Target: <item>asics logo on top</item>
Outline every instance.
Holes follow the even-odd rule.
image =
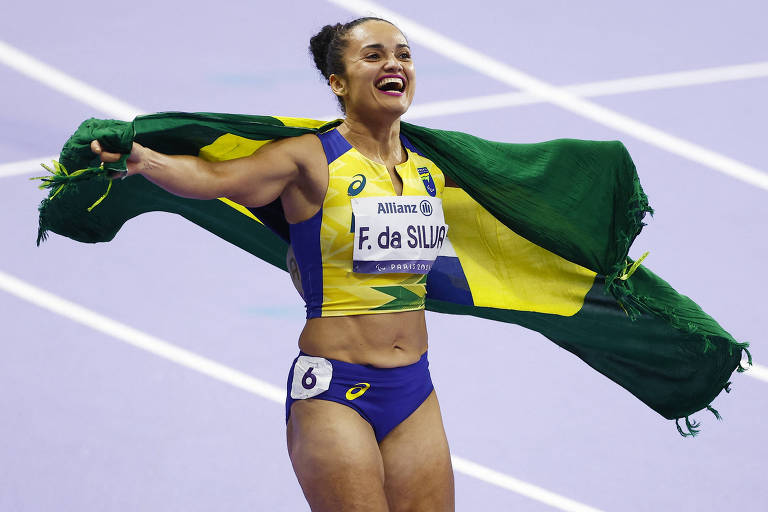
[[[352,181],[349,186],[347,191],[349,196],[356,196],[362,191],[366,184],[366,179],[365,175],[361,174],[357,174],[352,177],[355,178],[359,178]]]

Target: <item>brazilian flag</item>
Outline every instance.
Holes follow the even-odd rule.
[[[442,200],[450,239],[427,277],[426,309],[443,313],[468,315],[521,325],[537,331],[620,385],[667,419],[674,419],[681,435],[696,435],[699,424],[689,416],[705,407],[719,417],[710,404],[723,388],[728,391],[732,372],[746,370],[740,364],[744,352],[751,364],[750,353],[692,300],[676,292],[667,282],[627,256],[631,244],[642,228],[644,214],[652,213],[629,154],[621,143],[563,139],[534,144],[496,143],[458,132],[441,131],[401,122],[401,133],[426,157],[435,162],[460,188],[446,188]],[[162,153],[196,155],[213,162],[249,156],[271,140],[324,131],[338,124],[308,119],[227,114],[169,112],[137,117],[133,122],[88,119],[66,143],[51,175],[42,179],[51,194],[41,203],[38,245],[49,231],[86,243],[110,241],[126,221],[148,211],[165,211],[180,215],[285,271],[290,234],[279,200],[261,208],[247,208],[226,199],[203,201],[176,197],[137,175],[113,181],[88,146],[96,138],[108,152],[129,153],[133,140]],[[678,420],[685,419],[685,431]]]

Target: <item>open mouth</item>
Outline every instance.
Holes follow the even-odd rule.
[[[375,85],[377,89],[386,94],[399,96],[402,95],[406,86],[404,77],[397,75],[386,75],[378,80]]]

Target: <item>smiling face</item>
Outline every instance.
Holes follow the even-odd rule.
[[[415,90],[415,75],[411,52],[406,39],[396,27],[387,22],[371,20],[356,26],[348,32],[344,57],[345,70],[342,76],[334,74],[329,77],[329,82],[334,93],[343,99],[347,114],[362,117],[367,117],[378,112],[398,116],[406,112],[412,101]]]

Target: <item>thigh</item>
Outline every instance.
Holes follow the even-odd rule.
[[[331,511],[335,512],[354,511],[387,512],[388,508],[386,496],[384,492],[384,470],[380,451],[372,428],[356,411],[339,403],[316,399],[296,401],[292,406],[287,428],[288,450],[293,467],[306,498],[313,512]]]
[[[454,480],[449,450],[436,395],[434,390],[424,403],[381,441],[380,448],[384,466],[385,480],[384,486],[391,512],[409,511],[432,512],[445,512],[454,510]]]

